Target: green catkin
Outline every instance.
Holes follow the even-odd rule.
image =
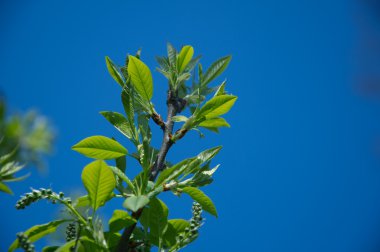
[[[17,238],[19,243],[19,247],[25,251],[26,252],[35,252],[35,248],[34,246],[28,238],[28,236],[21,232],[19,233],[17,233]]]
[[[76,223],[74,222],[72,223],[70,223],[66,228],[66,240],[67,242],[71,241],[75,239],[77,234],[76,225]]]
[[[20,209],[25,209],[25,207],[30,205],[33,203],[38,201],[42,199],[46,199],[54,204],[58,202],[71,204],[72,200],[69,198],[64,198],[64,194],[63,192],[57,193],[54,192],[50,189],[40,188],[39,190],[36,189],[32,189],[32,192],[27,193],[22,196],[21,197],[16,203],[15,207],[19,210]]]

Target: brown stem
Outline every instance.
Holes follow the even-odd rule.
[[[171,118],[182,110],[186,104],[183,100],[178,98],[172,91],[168,91],[167,104],[168,110],[167,121],[163,127],[164,133],[163,141],[155,162],[151,170],[149,180],[154,181],[159,173],[164,167],[167,154],[170,148],[173,144],[171,138],[173,131],[174,122]],[[136,223],[124,229],[122,236],[118,245],[117,252],[128,252],[130,248],[130,238],[137,224]],[[144,209],[142,208],[132,214],[132,217],[137,220],[139,219]]]

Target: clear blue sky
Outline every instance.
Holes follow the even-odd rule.
[[[221,144],[225,147],[215,161],[222,164],[215,181],[206,191],[213,199],[219,211],[218,220],[208,215],[199,240],[184,251],[256,251],[261,252],[378,251],[380,247],[380,164],[376,149],[380,132],[379,103],[373,99],[368,99],[358,92],[356,86],[359,28],[357,24],[358,6],[347,0],[291,1],[270,0],[234,1],[107,1],[32,1],[3,1],[0,6],[0,86],[13,110],[34,107],[52,119],[58,133],[55,152],[49,159],[49,174],[41,175],[35,172],[24,183],[12,184],[17,195],[26,192],[29,187],[50,187],[70,193],[83,189],[80,178],[82,167],[91,161],[70,150],[71,146],[82,138],[97,134],[116,137],[132,149],[98,112],[104,110],[122,111],[119,99],[119,88],[108,75],[104,61],[105,54],[121,64],[127,52],[133,53],[142,46],[144,60],[153,70],[156,65],[153,56],[165,54],[165,44],[169,41],[178,47],[187,44],[193,45],[197,54],[203,54],[203,64],[207,66],[221,55],[232,54],[233,60],[222,78],[228,78],[228,90],[240,98],[227,118],[233,128],[222,130],[220,136],[208,132],[205,139],[199,139],[195,133],[190,134],[173,148],[168,158],[174,161],[194,155],[204,148]],[[0,250],[4,251],[15,237],[15,233],[35,224],[46,222],[58,214],[57,207],[41,202],[23,211],[15,211],[14,204],[18,197],[1,194],[0,239]],[[190,200],[185,196],[179,199],[169,195],[164,198],[171,209],[171,217],[190,217]],[[162,114],[166,82],[159,73],[153,72],[155,88],[154,102]],[[110,217],[113,208],[121,208],[121,201],[116,201],[101,212],[104,217]],[[155,144],[159,144],[162,138],[157,130]],[[133,173],[137,169],[132,162],[128,169]]]

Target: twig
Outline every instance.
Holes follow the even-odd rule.
[[[150,181],[155,181],[159,172],[163,170],[167,154],[170,148],[173,144],[173,141],[171,139],[173,131],[174,122],[171,118],[181,111],[186,106],[186,102],[182,99],[178,98],[177,94],[170,90],[169,89],[167,97],[167,103],[168,111],[167,120],[163,127],[164,133],[163,141],[155,162],[151,169],[150,176]],[[130,248],[129,241],[132,234],[137,224],[136,222],[130,226],[124,229],[122,236],[118,245],[117,252],[127,252]],[[132,214],[132,217],[137,220],[139,219],[144,209],[142,208]],[[157,119],[161,116],[153,116],[152,119],[159,125],[162,123]],[[157,120],[159,123],[156,122]]]

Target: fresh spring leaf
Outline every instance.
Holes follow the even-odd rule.
[[[160,242],[162,241],[163,235],[167,227],[168,215],[168,208],[165,203],[160,200],[156,198],[152,198],[149,203],[148,208],[144,209],[143,215],[141,217],[141,222],[144,227],[148,228],[149,226],[151,242],[159,247]]]
[[[178,69],[180,73],[184,71],[188,64],[191,60],[193,56],[194,52],[194,50],[192,46],[186,45],[181,50],[178,56],[177,63]]]
[[[129,178],[125,175],[125,173],[118,168],[113,166],[109,166],[109,167],[116,176],[117,176],[125,182],[126,182],[132,191],[135,191],[135,188],[133,184]]]
[[[189,119],[185,116],[181,115],[176,115],[178,116],[174,116],[172,117],[172,121],[177,122],[184,122],[188,120]]]
[[[91,202],[88,195],[83,195],[85,196],[78,197],[74,202],[74,206],[75,208],[86,207],[91,205]]]
[[[110,232],[117,232],[124,228],[136,223],[136,220],[128,214],[129,213],[123,210],[115,210],[110,220],[109,221],[109,228]]]
[[[129,139],[133,138],[132,137],[132,130],[129,123],[125,117],[121,114],[116,112],[104,111],[100,112],[114,127]]]
[[[170,66],[174,66],[175,68],[176,64],[177,56],[177,52],[173,46],[169,43],[167,43],[167,50],[168,58]]]
[[[137,58],[133,56],[129,56],[128,73],[130,75],[132,83],[134,86],[136,90],[141,96],[141,97],[147,101],[150,101],[152,97],[153,93],[153,82],[151,73],[149,69],[142,61]]]
[[[212,148],[211,148],[204,151],[198,154],[197,159],[201,160],[202,164],[203,163],[210,161],[222,148],[222,146],[217,146]]]
[[[190,159],[186,159],[168,168],[167,168],[161,172],[156,182],[156,188],[161,185],[165,182],[168,182],[174,178],[174,175],[178,174],[179,177],[179,172],[188,166],[187,165],[195,158],[188,158]]]
[[[1,182],[0,183],[0,191],[13,195],[13,193],[11,189],[5,184]]]
[[[161,172],[156,182],[156,188],[160,186],[164,183],[167,183],[177,178],[183,174],[184,173],[188,174],[190,173],[194,173],[200,166],[203,163],[209,162],[221,149],[222,147],[221,146],[217,146],[206,150],[200,153],[195,157],[189,158],[182,161],[176,164],[171,167],[166,169]]]
[[[42,251],[43,252],[56,252],[59,247],[60,246],[47,246],[43,248]]]
[[[106,137],[102,136],[93,136],[84,139],[73,146],[72,149],[88,157],[98,159],[112,159],[123,156],[127,154],[127,150],[120,144],[116,141]]]
[[[57,227],[63,223],[72,220],[57,220],[45,224],[37,225],[32,227],[23,233],[29,238],[30,242],[34,242],[38,240],[48,234],[55,232],[57,229]],[[19,247],[19,243],[17,238],[11,245],[8,250],[8,252],[11,252],[15,250]]]
[[[172,247],[176,242],[176,237],[181,233],[185,232],[185,229],[190,227],[190,223],[187,221],[183,219],[170,219],[172,220],[168,220],[168,225],[166,231],[164,235],[164,241],[166,246],[168,247]]]
[[[199,189],[194,187],[186,187],[182,189],[182,191],[190,196],[190,197],[201,205],[203,209],[216,217],[217,217],[217,211],[213,203],[210,198]]]
[[[209,128],[227,127],[231,127],[230,126],[224,118],[216,117],[217,118],[212,118],[204,121],[199,124],[200,127]]]
[[[199,111],[196,116],[198,118],[202,118],[203,116],[206,120],[207,119],[215,118],[228,112],[234,104],[237,98],[236,96],[230,95],[222,95],[214,97],[212,99],[205,103]]]
[[[225,94],[225,90],[226,80],[221,83],[223,84],[220,84],[217,88],[216,92],[215,92],[214,96],[224,95]]]
[[[123,204],[123,208],[124,207],[132,211],[133,212],[135,212],[149,203],[149,199],[148,197],[144,195],[139,195],[141,196],[131,196],[126,199]]]
[[[209,67],[204,75],[203,74],[202,81],[202,85],[206,85],[220,75],[227,67],[231,59],[231,56],[227,56],[222,58],[221,58],[216,61]]]
[[[100,206],[104,205],[105,201],[107,200],[114,189],[116,185],[116,181],[115,177],[113,173],[106,163],[102,160],[96,160],[89,164],[83,169],[82,176],[82,180],[85,187],[88,193],[91,203],[91,207],[96,211]]]
[[[122,76],[118,70],[116,66],[108,56],[106,56],[106,62],[107,68],[112,78],[122,87],[124,86],[124,82]]]

